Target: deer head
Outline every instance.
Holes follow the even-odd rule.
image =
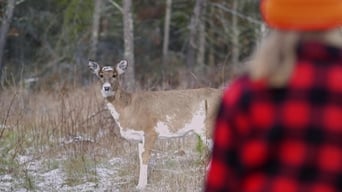
[[[101,92],[104,98],[111,97],[109,96],[114,96],[120,85],[119,82],[119,76],[123,74],[127,68],[128,64],[126,60],[122,60],[118,63],[117,63],[115,67],[109,66],[101,66],[97,63],[95,61],[89,60],[89,61],[88,65],[90,69],[100,80],[102,84]]]

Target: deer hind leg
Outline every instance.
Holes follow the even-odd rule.
[[[211,151],[213,147],[213,143],[212,136],[214,124],[212,121],[208,121],[208,119],[205,123],[206,129],[206,144],[209,150],[210,151]]]
[[[212,123],[210,121],[209,123],[207,119],[204,122],[204,127],[200,129],[195,129],[194,131],[199,137],[202,143],[206,145],[206,146],[209,151],[213,148],[212,147],[211,130],[210,127]]]
[[[197,142],[201,142],[201,150],[200,148],[201,155],[200,157],[204,164],[207,164],[207,168],[209,164],[209,162],[208,162],[213,143],[211,137],[212,123],[207,117],[204,122],[204,124],[203,128],[194,130],[194,131],[198,136],[200,139],[201,140]]]
[[[194,131],[200,138],[203,145],[204,144],[205,144],[209,152],[210,149],[211,151],[212,145],[211,136],[211,132],[213,124],[211,120],[211,118],[212,114],[208,105],[208,100],[204,100],[203,102],[203,106],[205,115],[205,120],[204,118],[203,126],[195,128]]]
[[[139,160],[140,165],[139,178],[138,184],[136,188],[139,190],[141,190],[145,188],[147,184],[148,170],[148,163],[151,155],[151,151],[156,139],[156,135],[154,134],[152,135],[145,135],[145,136],[142,142],[138,144]]]
[[[210,155],[212,151],[213,145],[212,135],[214,126],[213,118],[207,118],[205,121],[205,130],[206,140],[207,150],[205,155],[206,159],[206,171],[208,171],[210,169],[211,163]]]

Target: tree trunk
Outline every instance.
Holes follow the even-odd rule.
[[[209,26],[208,31],[208,38],[211,39],[211,46],[208,47],[208,65],[211,66],[215,65],[216,62],[215,57],[215,50],[213,45],[212,45],[215,40],[215,31],[214,33],[215,24],[212,22],[214,21],[216,8],[214,6],[210,6],[209,11],[209,17],[210,19],[208,25]]]
[[[196,51],[198,48],[198,37],[199,29],[200,17],[202,13],[202,10],[204,6],[205,0],[196,0],[192,18],[191,19],[189,27],[189,42],[187,52],[186,61],[188,72],[192,72],[194,68],[195,61],[196,55]],[[189,78],[188,81],[190,84],[190,86],[193,86],[194,82],[193,81],[192,75],[188,75]]]
[[[206,0],[202,0],[204,1],[203,4],[202,12],[201,12],[199,24],[199,46],[198,50],[197,61],[198,65],[200,65],[203,69],[205,62],[205,55],[206,37],[206,27],[205,16],[206,12],[207,2]]]
[[[6,43],[7,35],[11,21],[13,16],[14,10],[16,4],[16,0],[8,0],[6,10],[5,16],[3,18],[2,25],[0,31],[0,77],[1,85],[3,84],[3,80],[2,76],[3,74],[3,70],[5,66],[5,64],[3,61],[4,51]]]
[[[239,36],[240,32],[238,27],[238,17],[236,14],[232,14],[232,33],[233,31],[232,38],[232,53],[231,64],[233,65],[234,71],[238,66],[240,51],[239,46],[240,48],[239,41]],[[233,0],[233,6],[232,8],[234,12],[237,12],[239,7],[239,0]]]
[[[94,6],[93,21],[92,32],[92,36],[91,38],[92,40],[90,56],[91,58],[97,60],[97,49],[99,33],[100,19],[101,14],[102,0],[94,0]]]
[[[125,58],[128,62],[129,66],[126,73],[125,78],[125,83],[126,87],[129,91],[133,91],[135,88],[135,73],[134,52],[134,43],[133,28],[132,7],[132,1],[130,0],[123,0],[123,11],[124,35],[123,33],[124,39],[124,56]]]
[[[189,43],[187,51],[187,67],[191,70],[193,67],[195,59],[195,52],[196,52],[198,36],[197,35],[199,26],[199,22],[201,13],[201,10],[204,0],[196,0],[195,7],[194,5],[193,15],[191,18],[190,24],[189,27]]]
[[[164,33],[163,50],[163,61],[162,72],[163,74],[168,63],[168,54],[169,38],[170,24],[171,16],[172,0],[167,0],[166,9],[164,24]],[[164,77],[164,74],[163,75]]]

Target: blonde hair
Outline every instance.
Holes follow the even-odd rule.
[[[270,87],[280,87],[285,86],[291,75],[296,61],[296,47],[299,41],[314,40],[320,41],[325,44],[333,45],[338,47],[342,47],[342,34],[340,29],[335,29],[335,30],[315,32],[306,32],[284,31],[272,30],[262,41],[259,47],[257,47],[252,57],[252,60],[248,68],[248,72],[252,80],[258,80],[262,79],[266,80]]]

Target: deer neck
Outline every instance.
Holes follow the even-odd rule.
[[[119,89],[118,89],[115,94],[114,96],[106,97],[105,99],[107,103],[107,107],[117,124],[119,125],[121,131],[121,129],[122,129],[120,121],[120,116],[126,107],[130,105],[132,101],[132,94],[124,91],[125,90]]]
[[[116,92],[114,96],[106,97],[106,101],[113,104],[115,106],[119,108],[124,108],[130,104],[132,99],[132,94],[123,90],[119,88]]]

